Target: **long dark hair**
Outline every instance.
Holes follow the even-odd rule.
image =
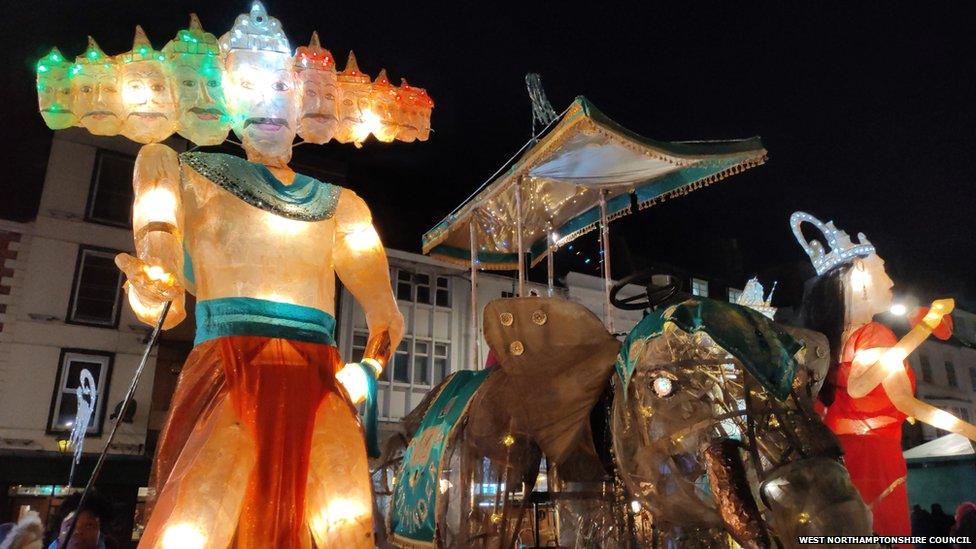
[[[843,281],[848,271],[852,268],[852,264],[844,264],[816,277],[805,289],[799,316],[800,324],[805,328],[820,332],[827,337],[830,347],[830,368],[832,373],[839,365],[843,344],[843,334],[845,326],[846,310]],[[819,398],[827,407],[832,403],[834,389],[829,376],[821,388]]]

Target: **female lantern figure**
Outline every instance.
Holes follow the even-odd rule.
[[[318,144],[326,143],[334,137],[339,123],[337,116],[337,107],[338,87],[335,61],[330,51],[321,47],[317,32],[313,32],[309,45],[298,48],[294,60],[294,69],[303,89],[300,123],[298,129],[298,135],[306,141]]]
[[[71,110],[77,117],[79,124],[95,135],[117,135],[122,127],[124,109],[119,91],[119,74],[116,60],[106,55],[90,36],[87,50],[77,58],[75,64],[71,69]]]
[[[178,113],[178,134],[198,145],[217,145],[225,140],[230,129],[230,118],[227,113],[222,86],[221,67],[222,58],[216,38],[202,29],[199,19],[195,14],[191,14],[189,28],[179,31],[176,37],[161,49],[166,58],[166,66],[171,81],[175,87]]]
[[[71,84],[70,77],[71,65],[57,48],[53,48],[47,55],[39,60],[36,65],[37,77],[38,105],[42,116],[48,127],[55,130],[69,128],[77,123],[77,118],[71,110]]]
[[[225,56],[224,87],[233,130],[241,140],[249,160],[217,153],[177,153],[161,144],[145,145],[136,160],[134,226],[137,257],[121,254],[117,261],[127,275],[128,299],[141,320],[153,323],[167,298],[181,306],[184,290],[196,294],[196,344],[184,367],[159,444],[151,481],[158,495],[141,543],[141,547],[311,547],[372,547],[371,489],[365,447],[352,403],[361,398],[369,375],[377,375],[402,336],[402,320],[391,291],[386,257],[365,203],[355,193],[293,172],[287,165],[299,120],[301,88],[292,69],[293,56],[279,23],[256,2],[250,13],[239,16],[232,30],[219,40]],[[364,363],[342,366],[333,339],[336,274],[363,306],[370,332]],[[178,323],[184,314],[174,305],[165,325]]]
[[[340,92],[340,100],[338,105],[339,125],[334,139],[342,143],[359,143],[369,136],[369,125],[366,118],[372,114],[369,108],[369,96],[371,88],[371,82],[370,77],[359,70],[354,52],[350,52],[346,65],[343,71],[338,74],[338,84]]]
[[[874,315],[888,311],[892,301],[892,281],[885,272],[884,262],[876,253],[874,246],[860,233],[856,244],[847,233],[804,212],[797,212],[790,218],[794,234],[811,259],[818,275],[805,296],[801,316],[806,327],[825,333],[831,343],[832,365],[820,394],[820,401],[827,408],[825,422],[840,440],[852,481],[873,513],[875,532],[884,535],[908,535],[911,531],[905,482],[907,471],[901,448],[901,425],[907,417],[914,417],[940,428],[974,436],[971,426],[914,398],[914,376],[910,367],[902,360],[910,349],[894,360],[881,360],[887,349],[904,346],[889,328],[872,320]],[[800,229],[804,222],[812,224],[822,232],[829,247],[828,252],[818,240],[807,241]]]
[[[176,102],[171,82],[163,66],[164,54],[153,49],[141,27],[136,26],[132,51],[118,55],[122,97],[125,114],[121,130],[123,136],[140,143],[160,142],[168,137],[175,131],[177,122]]]

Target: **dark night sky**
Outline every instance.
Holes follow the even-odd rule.
[[[523,80],[526,71],[540,72],[550,100],[559,112],[578,94],[586,95],[610,117],[639,133],[661,140],[716,139],[761,135],[771,157],[767,164],[676,201],[638,213],[613,227],[635,254],[690,265],[709,265],[714,238],[737,238],[748,273],[804,258],[786,223],[791,211],[804,208],[852,233],[865,232],[884,257],[897,284],[960,297],[976,297],[974,221],[973,145],[976,134],[976,64],[971,15],[946,4],[895,9],[892,3],[768,4],[746,8],[740,3],[699,4],[642,2],[627,8],[544,3],[459,2],[437,7],[425,3],[291,2],[269,0],[269,12],[280,19],[294,46],[303,43],[315,28],[339,60],[353,47],[362,68],[373,75],[384,65],[394,80],[405,75],[412,83],[427,87],[437,104],[432,121],[436,132],[427,143],[366,146],[362,151],[338,144],[300,147],[300,161],[312,162],[319,156],[349,163],[349,184],[371,204],[387,244],[416,252],[421,234],[468,195],[529,137],[530,111]],[[12,4],[6,8],[2,113],[9,170],[2,180],[0,216],[27,220],[35,213],[51,136],[35,109],[33,61],[54,44],[70,57],[82,51],[89,33],[111,54],[129,50],[134,24],[142,24],[157,48],[186,25],[188,12],[197,11],[206,29],[219,36],[248,5],[245,1],[41,2]]]

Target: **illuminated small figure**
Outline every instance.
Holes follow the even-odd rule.
[[[165,71],[163,61],[165,57],[162,53],[154,50],[141,27],[137,26],[131,51],[117,56],[121,83],[122,102],[125,110],[125,115],[121,130],[123,136],[140,143],[160,142],[168,137],[176,130],[177,118],[176,101],[172,84]]]
[[[362,142],[368,135],[370,130],[363,128],[366,116],[369,111],[369,98],[371,87],[371,78],[359,70],[354,52],[350,52],[345,68],[338,75],[338,84],[340,92],[340,101],[338,106],[339,124],[335,139],[341,143]]]
[[[179,115],[177,132],[183,137],[198,145],[217,145],[225,140],[230,129],[230,120],[225,103],[222,85],[222,58],[216,38],[203,30],[196,14],[191,14],[189,28],[179,31],[176,38],[165,45],[162,50],[165,56],[169,76],[175,88]]]
[[[71,109],[71,86],[70,75],[72,64],[68,62],[57,48],[53,48],[47,55],[36,63],[37,79],[38,104],[42,117],[49,128],[56,130],[71,127],[77,123],[77,118]]]
[[[384,68],[372,84],[372,89],[370,95],[370,107],[372,112],[378,119],[376,126],[371,132],[378,141],[386,143],[394,141],[397,133],[397,88],[390,83]]]
[[[337,100],[339,93],[335,61],[330,51],[321,47],[317,32],[313,32],[309,45],[298,48],[294,60],[294,69],[303,88],[298,135],[305,141],[318,144],[326,143],[334,137],[339,124],[337,116]]]
[[[424,89],[415,87],[408,84],[406,79],[402,79],[398,98],[398,126],[397,139],[406,142],[411,142],[416,140],[424,141],[428,139],[430,131],[430,117],[433,106],[433,102]]]
[[[116,60],[106,55],[90,36],[87,50],[77,58],[75,64],[71,69],[71,110],[78,117],[79,124],[95,135],[117,135],[121,130],[125,111],[120,92],[118,65]]]

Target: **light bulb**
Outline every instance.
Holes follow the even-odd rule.
[[[898,303],[892,305],[890,309],[890,313],[895,316],[904,316],[907,312],[907,307],[903,304]]]

